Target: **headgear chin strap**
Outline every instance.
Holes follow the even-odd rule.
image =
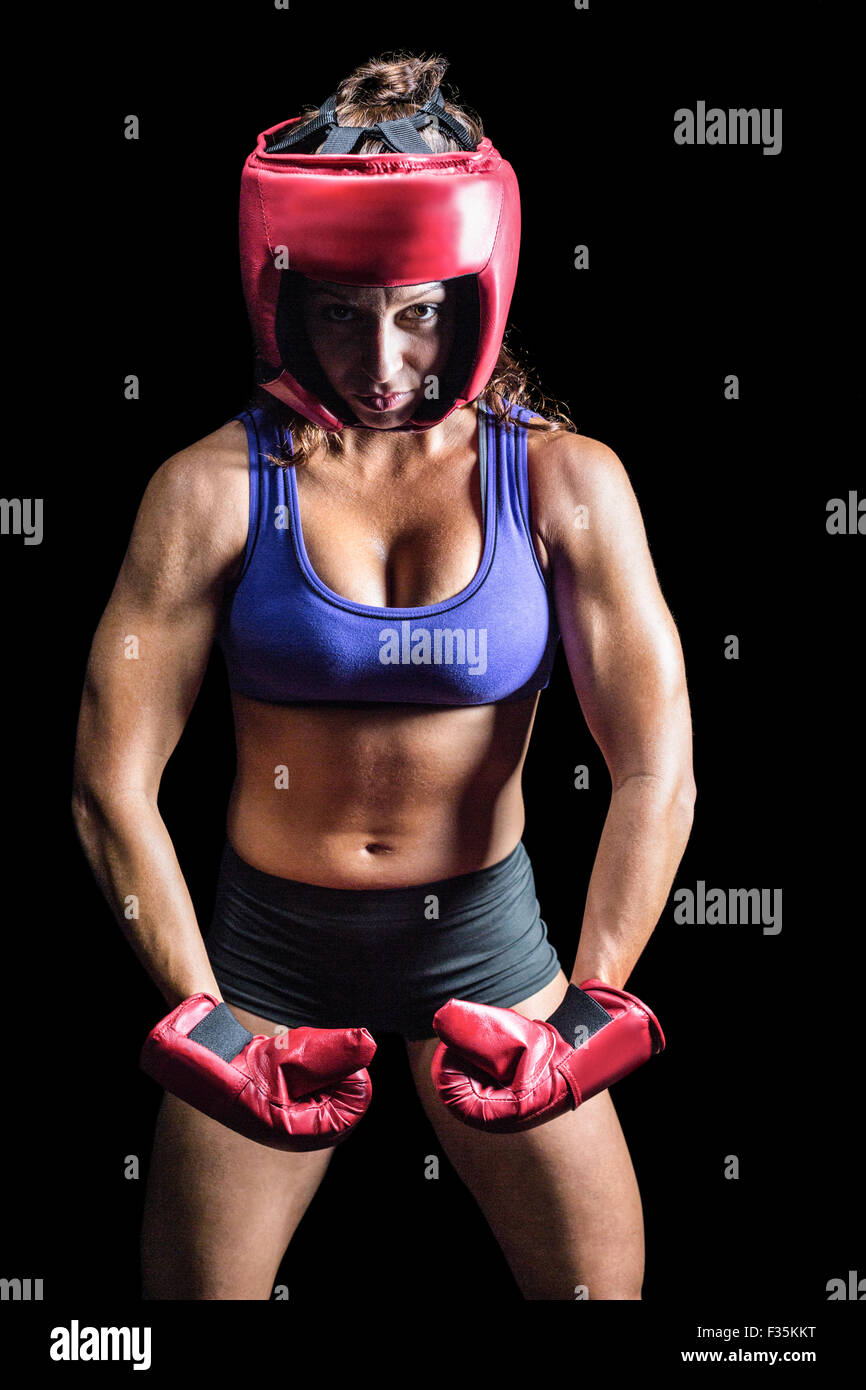
[[[358,286],[398,286],[456,280],[458,324],[455,346],[434,399],[423,399],[410,420],[394,429],[420,431],[437,425],[483,390],[493,371],[503,339],[516,276],[520,235],[519,191],[514,171],[485,136],[475,148],[468,130],[447,112],[438,89],[413,116],[364,127],[338,125],[333,94],[311,121],[289,120],[262,132],[242,171],[240,202],[240,243],[243,289],[256,343],[258,384],[301,415],[329,431],[360,423],[346,402],[332,390],[312,350],[304,327],[301,292],[304,277]],[[417,132],[433,122],[460,142],[461,151],[433,154]],[[392,153],[352,154],[365,138],[381,139]],[[295,153],[297,145],[319,142],[326,131],[325,144],[317,154]]]

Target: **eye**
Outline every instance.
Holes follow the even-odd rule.
[[[439,313],[441,305],[435,303],[426,303],[409,306],[408,312],[412,321],[424,324],[434,322]],[[334,303],[323,307],[323,316],[328,321],[338,323],[346,323],[350,322],[354,312],[351,306],[340,303]]]

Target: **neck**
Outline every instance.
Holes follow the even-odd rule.
[[[414,432],[380,430],[357,426],[345,427],[342,432],[343,460],[354,471],[369,473],[398,474],[414,464],[454,452],[466,446],[477,425],[477,400],[453,412],[442,423],[424,431]]]

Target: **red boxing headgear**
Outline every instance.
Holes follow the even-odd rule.
[[[329,431],[360,423],[349,407],[330,387],[309,344],[301,313],[299,276],[361,286],[401,286],[456,279],[458,292],[457,335],[436,399],[422,401],[410,420],[395,429],[428,430],[479,394],[491,377],[502,342],[517,271],[520,233],[519,190],[513,169],[484,137],[475,149],[466,128],[446,113],[438,90],[413,116],[368,127],[338,126],[333,95],[312,121],[290,120],[261,133],[243,168],[240,199],[240,245],[243,288],[256,346],[258,384],[303,416]],[[456,152],[432,153],[416,131],[433,120],[464,146]],[[382,139],[395,153],[351,154],[350,150],[368,136]],[[330,131],[320,153],[296,154],[292,148],[312,136],[317,141]]]

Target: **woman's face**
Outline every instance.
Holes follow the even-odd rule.
[[[331,387],[345,400],[364,427],[388,429],[406,422],[426,397],[434,398],[449,357],[455,333],[456,293],[453,286],[444,281],[401,287],[351,286],[309,279],[304,286],[303,317],[311,345]]]

